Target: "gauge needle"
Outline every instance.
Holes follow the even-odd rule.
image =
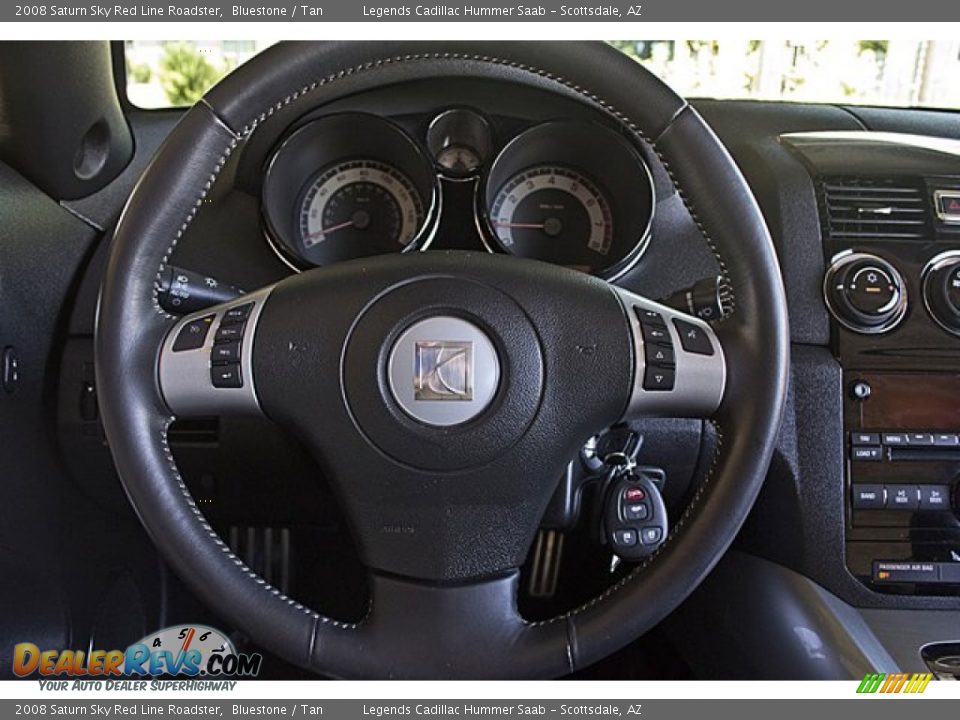
[[[545,229],[545,223],[516,223],[501,221],[495,221],[494,224],[497,227],[532,229]]]
[[[355,224],[356,220],[352,219],[333,226],[311,233],[306,236],[309,239],[319,236],[325,236],[338,230],[347,228]]]

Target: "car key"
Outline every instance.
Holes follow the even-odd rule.
[[[668,532],[668,521],[665,504],[658,488],[651,478],[632,468],[617,474],[609,484],[604,515],[604,532],[607,543],[618,557],[626,561],[636,561],[651,555],[664,541]]]

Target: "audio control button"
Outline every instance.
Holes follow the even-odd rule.
[[[932,511],[945,510],[949,510],[949,487],[938,485],[922,485],[920,488],[919,509]]]
[[[854,446],[852,449],[852,459],[856,461],[871,461],[876,462],[882,460],[882,448],[878,446]]]
[[[920,491],[917,485],[889,485],[886,488],[887,506],[889,509],[904,510],[915,510],[919,508],[920,498]]]
[[[882,485],[866,484],[854,484],[852,487],[852,507],[855,509],[882,509],[885,504],[885,490]]]

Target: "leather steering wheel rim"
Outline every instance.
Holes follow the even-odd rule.
[[[602,43],[402,42],[390,43],[283,43],[266,51],[232,73],[183,117],[156,155],[129,200],[115,232],[100,301],[96,343],[98,392],[105,431],[125,490],[151,538],[174,569],[203,600],[265,648],[294,663],[337,677],[550,677],[566,674],[604,657],[649,630],[687,597],[718,561],[742,525],[763,483],[775,445],[786,398],[789,338],[785,296],[775,250],[757,203],[732,158],[696,112],[648,71]],[[516,574],[498,578],[477,587],[446,587],[440,597],[428,586],[409,587],[388,576],[374,577],[372,614],[363,623],[347,624],[320,615],[268,585],[234,556],[203,516],[180,476],[166,439],[173,417],[158,384],[157,351],[174,322],[157,302],[158,277],[233,150],[274,116],[296,117],[317,106],[373,86],[441,75],[496,78],[554,90],[583,100],[614,117],[654,148],[719,264],[732,310],[715,328],[727,356],[726,389],[714,418],[719,444],[708,475],[661,549],[600,597],[549,622],[503,621],[515,610]],[[402,626],[434,630],[431,642],[403,636]],[[459,643],[476,640],[479,651],[450,656]],[[401,597],[378,612],[378,598]],[[472,634],[464,624],[463,612],[481,632]]]

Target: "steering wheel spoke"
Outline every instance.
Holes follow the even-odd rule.
[[[253,344],[257,324],[266,301],[272,290],[272,286],[186,316],[175,323],[163,340],[158,363],[160,390],[167,405],[175,416],[191,416],[229,413],[248,414],[261,412],[253,375]]]
[[[614,287],[626,311],[634,348],[634,370],[630,400],[624,419],[643,417],[711,417],[719,408],[724,396],[727,376],[726,357],[719,338],[710,325],[700,319],[642,297],[621,288]]]

